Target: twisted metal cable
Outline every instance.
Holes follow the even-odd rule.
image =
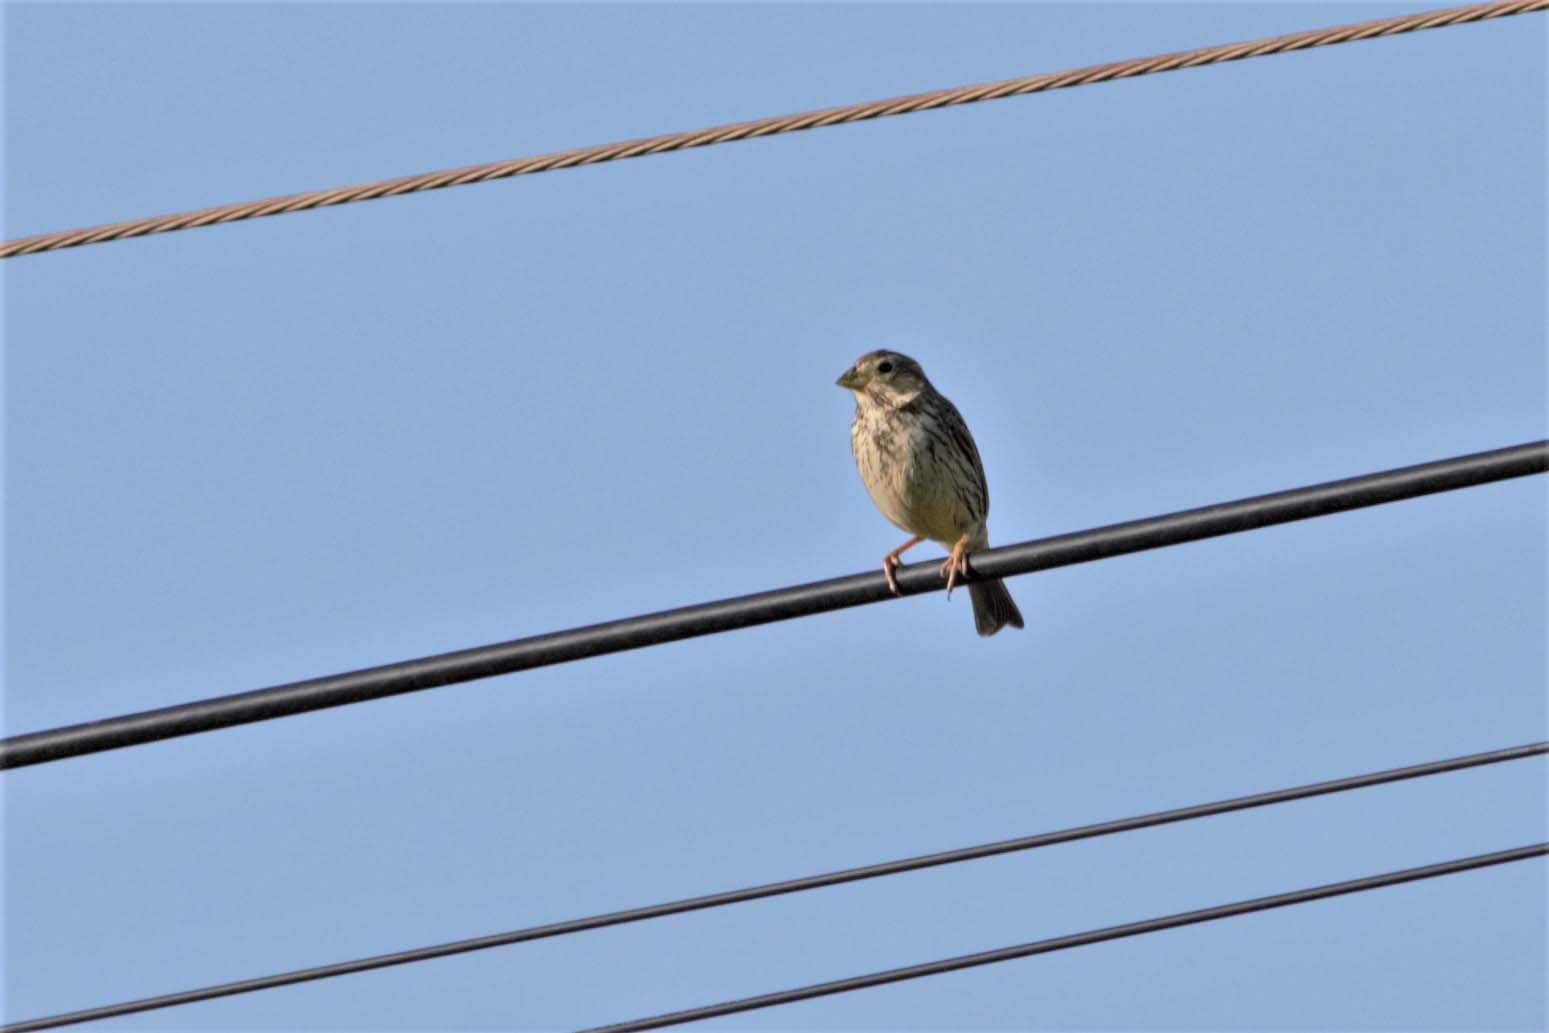
[[[0,244],[0,258],[4,258],[424,191],[842,124],[1238,60],[1548,10],[1549,0],[1499,0],[1488,2],[1086,67],[756,120],[367,183],[20,238]]]

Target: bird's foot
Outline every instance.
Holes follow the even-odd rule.
[[[883,557],[883,571],[889,588],[895,596],[901,595],[894,572],[897,567],[901,565],[901,554],[920,542],[924,539],[919,536],[913,536],[910,540]]]
[[[958,576],[969,574],[967,554],[967,536],[963,536],[954,546],[951,553],[940,569],[940,576],[946,579],[947,583],[946,593],[949,600]]]
[[[889,589],[895,596],[901,594],[894,572],[901,562],[898,556],[889,554],[883,557],[883,570]]]

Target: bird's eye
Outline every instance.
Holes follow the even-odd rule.
[[[877,366],[877,372],[883,374],[889,373],[893,370],[893,366],[890,362],[884,361]]]

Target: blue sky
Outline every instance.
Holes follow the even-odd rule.
[[[1540,15],[5,262],[5,730],[11,734],[871,568],[901,539],[865,498],[847,449],[851,400],[831,382],[858,354],[883,345],[914,355],[968,418],[989,469],[992,541],[1006,543],[1545,436],[1545,21]],[[929,596],[12,772],[4,776],[5,1017],[15,1019],[1535,740],[1545,735],[1546,499],[1539,477],[1012,580],[1028,629],[977,639],[965,596]],[[12,4],[5,5],[6,237],[49,231],[1417,10],[1378,4],[605,5]],[[1544,839],[1545,769],[1537,760],[117,1020],[124,1030],[563,1029],[625,1019]],[[1531,862],[719,1020],[721,1029],[1532,1029],[1545,1024],[1545,871]]]

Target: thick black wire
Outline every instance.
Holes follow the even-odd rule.
[[[142,712],[0,739],[0,768],[13,768],[338,706],[891,599],[884,576],[878,571],[786,588]],[[1549,471],[1549,441],[1543,440],[988,550],[972,556],[972,567],[979,577],[1000,578],[1142,551],[1491,482]],[[899,568],[895,577],[903,596],[942,589],[935,561]]]
[[[1540,742],[1170,810],[779,882],[435,945],[27,1020],[0,1028],[0,1033],[24,1033],[213,999],[507,945],[803,891],[1156,826],[1546,754],[1549,742]]]
[[[1297,904],[1542,856],[1549,853],[1549,842],[1512,849],[1202,909],[926,963],[590,1029],[582,1033],[632,1033],[805,1000],[1148,933]]]

